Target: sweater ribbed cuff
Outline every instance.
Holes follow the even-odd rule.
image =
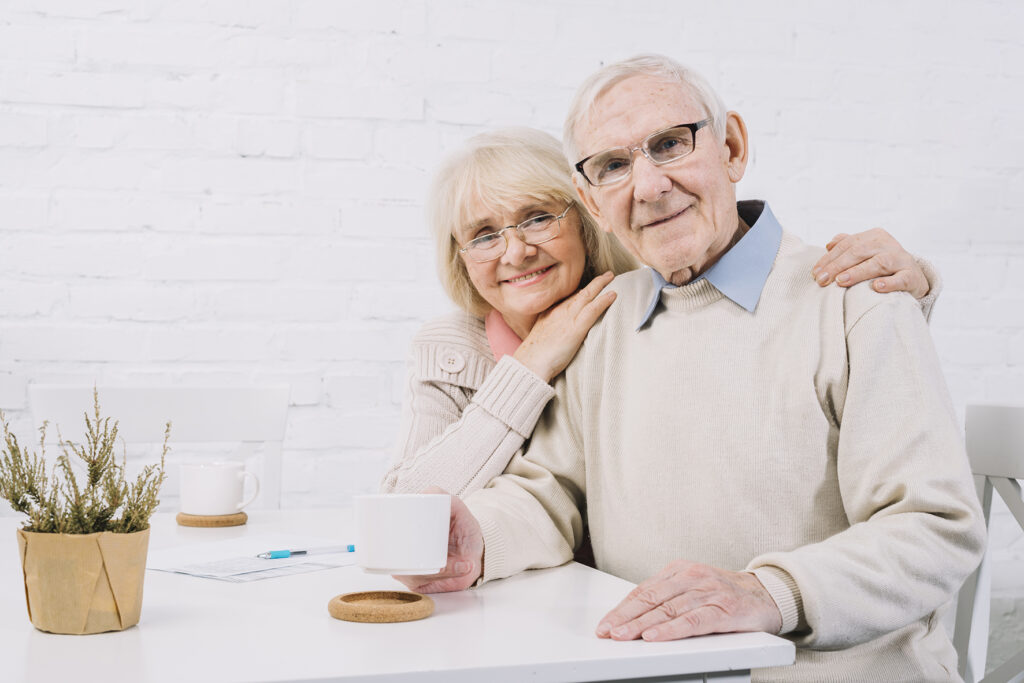
[[[484,506],[474,506],[471,497],[465,501],[471,512],[480,524],[484,542],[484,571],[482,577],[477,581],[476,586],[491,580],[503,578],[507,575],[506,561],[507,557],[505,540],[495,520],[489,514],[489,510]]]
[[[802,602],[799,589],[794,579],[786,572],[776,567],[766,566],[751,570],[768,592],[782,615],[782,625],[777,635],[782,635],[796,630],[801,622]]]
[[[555,393],[552,387],[511,356],[506,355],[498,362],[471,400],[496,417],[525,438],[530,436],[545,406]]]

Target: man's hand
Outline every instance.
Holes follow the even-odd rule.
[[[811,273],[819,285],[825,286],[834,281],[841,287],[848,287],[866,280],[873,279],[872,287],[878,292],[907,291],[919,300],[929,292],[929,285],[926,277],[911,255],[891,235],[881,228],[875,228],[855,235],[838,234],[826,246],[828,251],[814,266]]]
[[[447,561],[446,567],[438,574],[423,576],[393,576],[415,592],[424,593],[451,592],[469,588],[482,574],[484,544],[480,525],[463,501],[456,496],[452,496]],[[446,493],[438,488],[426,489],[425,493]]]
[[[640,584],[615,608],[603,618],[596,631],[599,637],[617,640],[632,640],[640,637],[648,641],[665,641],[712,633],[752,631],[778,632],[782,624],[782,616],[770,595],[752,573],[727,571],[706,565],[679,560],[671,563],[655,576]]]

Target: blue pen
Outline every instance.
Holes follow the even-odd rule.
[[[274,550],[258,554],[256,557],[263,559],[284,559],[296,556],[319,554],[354,552],[356,546],[351,545],[336,546],[303,550]]]

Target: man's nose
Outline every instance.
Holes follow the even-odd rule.
[[[655,165],[642,154],[637,154],[634,158],[631,173],[634,191],[634,200],[648,202],[656,201],[672,189],[672,181],[662,167]]]
[[[532,257],[536,254],[537,249],[535,245],[530,245],[521,240],[517,230],[510,230],[505,233],[507,241],[507,247],[505,253],[502,258],[502,262],[512,265],[517,265]]]

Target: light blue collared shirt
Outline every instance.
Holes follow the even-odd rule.
[[[691,283],[704,278],[725,296],[753,314],[781,244],[782,228],[766,203],[761,201],[742,201],[737,204],[738,214],[751,227],[743,237],[710,268]],[[667,282],[657,270],[649,268],[653,281],[652,298],[636,329],[641,329],[654,316],[662,289],[674,289],[678,287]]]

